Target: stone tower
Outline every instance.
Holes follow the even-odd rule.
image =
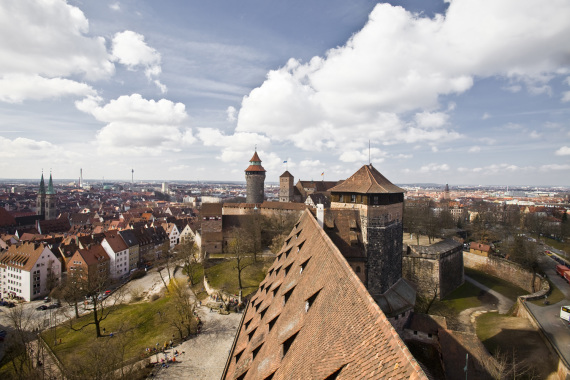
[[[292,176],[290,172],[286,171],[280,176],[280,179],[279,202],[292,202],[294,197],[294,179],[293,174]]]
[[[40,184],[36,201],[36,214],[39,215],[43,215],[45,218],[45,212],[46,194],[44,178],[42,173]]]
[[[264,182],[266,175],[266,171],[261,165],[261,161],[256,151],[250,160],[250,164],[245,171],[246,181],[246,203],[253,203],[258,204],[263,203],[264,199]]]
[[[402,278],[402,251],[404,196],[404,190],[393,184],[371,165],[364,165],[356,173],[340,184],[331,189],[331,209],[347,208],[359,210],[362,236],[366,257],[366,287],[373,297],[385,293]]]
[[[56,212],[55,201],[56,203],[55,194],[51,172],[47,190],[45,194],[45,220],[51,220],[56,218]]]

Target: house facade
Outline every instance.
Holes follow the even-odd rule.
[[[19,298],[29,301],[46,296],[57,284],[61,277],[61,264],[48,245],[39,243],[30,243],[32,242],[9,246],[0,256],[0,264],[1,284],[0,289],[2,298]]]

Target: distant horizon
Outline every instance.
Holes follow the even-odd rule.
[[[465,183],[461,184],[445,183],[424,183],[420,182],[414,183],[393,183],[398,186],[405,186],[412,187],[416,186],[429,187],[444,187],[448,185],[452,187],[487,188],[493,188],[514,190],[520,188],[527,190],[534,189],[560,189],[566,191],[570,191],[570,186],[554,185],[542,185],[538,186],[532,185],[517,185],[469,184]],[[221,184],[240,184],[245,185],[247,181],[217,180],[161,180],[142,179],[133,181],[135,185],[149,183],[157,184],[168,183],[177,183],[198,184],[202,183]],[[131,184],[131,180],[115,179],[83,179],[84,183],[91,184],[114,183],[127,184]],[[37,182],[38,186],[41,179],[19,178],[0,178],[0,183],[4,183],[12,181],[25,181],[29,183]],[[76,179],[59,179],[53,178],[53,182],[60,185],[79,181]],[[271,181],[266,181],[264,184],[279,185],[279,182]],[[309,180],[303,179],[303,181],[313,181],[317,182],[322,180]],[[337,181],[342,179],[328,180],[326,181]],[[48,179],[44,177],[45,181]]]

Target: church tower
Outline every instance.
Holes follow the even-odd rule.
[[[50,177],[47,190],[45,193],[45,220],[51,220],[56,218],[56,212],[55,201],[56,203],[55,195],[55,191],[53,185],[52,176],[50,172]]]
[[[404,196],[404,190],[393,184],[387,179],[370,164],[362,167],[349,178],[331,189],[331,209],[355,209],[359,211],[362,237],[366,258],[366,287],[373,297],[384,294],[402,278],[402,251]]]
[[[294,177],[290,172],[286,171],[280,176],[280,179],[279,202],[293,202],[294,194]]]
[[[261,161],[256,151],[250,160],[250,164],[245,171],[246,183],[246,203],[253,203],[258,204],[263,203],[264,199],[264,182],[266,175],[266,171],[261,165]]]
[[[36,215],[43,215],[45,218],[45,211],[46,195],[45,184],[43,175],[43,171],[42,174],[40,184],[36,201]]]

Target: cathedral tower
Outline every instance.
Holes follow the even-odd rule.
[[[331,189],[331,209],[358,209],[360,217],[362,236],[366,257],[366,283],[368,291],[374,296],[385,293],[402,278],[402,251],[404,196],[404,190],[393,184],[371,165],[364,165],[348,179]]]
[[[46,195],[45,184],[43,175],[43,171],[40,182],[40,185],[36,201],[36,214],[39,215],[43,215],[45,218],[45,209]]]
[[[245,170],[246,182],[246,203],[254,203],[258,204],[263,203],[264,199],[264,182],[266,175],[266,171],[261,165],[261,161],[256,151],[250,161],[250,166]]]
[[[45,220],[51,220],[56,218],[56,212],[55,201],[56,203],[55,194],[56,194],[53,185],[52,176],[50,172],[50,177],[47,190],[45,194]]]

